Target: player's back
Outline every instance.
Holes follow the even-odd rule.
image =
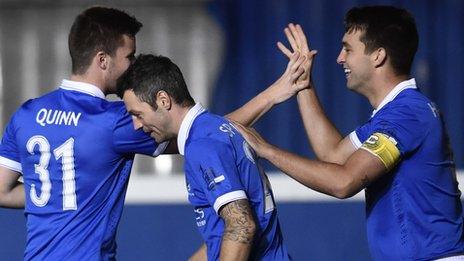
[[[105,260],[114,258],[116,245],[114,240],[117,226],[121,215],[127,183],[133,160],[134,153],[124,153],[124,140],[117,137],[129,125],[130,117],[127,116],[122,102],[109,102],[104,99],[78,91],[61,88],[39,98],[28,101],[17,111],[7,127],[4,137],[0,156],[15,161],[23,174],[26,197],[25,213],[27,220],[27,244],[24,259],[55,260]]]

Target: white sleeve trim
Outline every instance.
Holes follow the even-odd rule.
[[[9,159],[4,157],[1,157],[0,155],[0,166],[2,166],[14,171],[22,173],[22,167],[20,163]]]
[[[354,131],[349,134],[349,136],[350,140],[353,146],[357,149],[359,149],[362,145],[362,144],[359,139],[356,133],[356,131]]]
[[[241,190],[237,191],[235,191],[227,193],[217,198],[214,204],[214,209],[218,214],[219,209],[226,204],[240,199],[247,199],[247,195],[246,195],[245,191]]]
[[[170,141],[165,141],[160,144],[159,143],[157,148],[153,154],[154,157],[156,157],[163,153],[166,149],[169,144]]]

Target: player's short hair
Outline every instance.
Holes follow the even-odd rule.
[[[72,73],[80,75],[85,73],[91,63],[92,59],[100,50],[112,56],[116,53],[117,48],[123,45],[123,35],[134,37],[143,25],[135,17],[129,15],[123,11],[113,8],[98,6],[94,6],[85,10],[77,16],[71,28],[68,39],[69,49],[72,61]]]
[[[126,90],[133,90],[135,95],[142,101],[148,103],[155,109],[157,109],[156,100],[156,94],[160,91],[164,91],[174,99],[175,103],[184,107],[194,105],[195,103],[189,92],[181,71],[177,65],[172,62],[169,58],[162,56],[157,56],[149,54],[140,54],[132,65],[130,65],[127,71],[119,78],[117,86],[117,95],[122,98]]]
[[[390,59],[390,64],[397,75],[409,75],[414,57],[418,47],[419,38],[415,22],[413,16],[407,11],[403,9],[390,6],[367,6],[365,7],[356,7],[349,10],[345,17],[345,32],[350,33],[359,30],[364,33],[359,40],[365,44],[365,53],[369,54],[379,47],[385,48],[387,54]]]

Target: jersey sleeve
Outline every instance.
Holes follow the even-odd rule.
[[[208,201],[214,208],[214,210],[218,213],[221,207],[231,202],[241,199],[247,199],[244,187],[242,184],[235,161],[234,151],[231,145],[218,141],[204,140],[192,142],[186,152],[186,159],[195,171],[193,178],[198,186],[200,186]]]
[[[16,128],[14,122],[14,116],[8,124],[3,135],[0,146],[0,165],[14,171],[22,172],[22,169],[20,161],[20,155],[17,142],[16,135]]]
[[[357,144],[356,148],[360,148],[362,144],[369,140],[374,134],[383,134],[399,151],[402,158],[419,147],[428,133],[428,127],[412,109],[407,106],[396,106],[377,115],[364,125],[356,129],[350,136],[353,144]],[[359,143],[355,140],[358,139]]]
[[[133,124],[132,117],[123,107],[119,113],[116,121],[115,122],[112,134],[113,136],[113,143],[115,150],[119,153],[134,153],[147,155],[152,156],[157,156],[164,152],[169,142],[165,142],[158,144],[157,142],[141,129],[135,129]]]

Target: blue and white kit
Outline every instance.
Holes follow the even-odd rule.
[[[196,223],[207,247],[208,260],[219,260],[222,237],[224,230],[224,222],[218,213],[223,205],[241,199],[247,199],[254,214],[257,230],[254,242],[251,251],[249,260],[290,260],[283,241],[272,193],[268,180],[253,151],[245,141],[238,131],[224,118],[205,111],[199,103],[189,110],[181,125],[178,137],[178,144],[179,152],[185,156],[185,170],[189,202],[194,206]]]
[[[8,123],[0,147],[0,165],[15,171],[22,173],[26,195],[25,214],[27,221],[27,241],[24,259],[53,260],[106,260],[115,258],[116,245],[115,241],[116,229],[120,219],[124,202],[127,184],[135,153],[156,156],[166,147],[157,145],[154,140],[140,130],[134,130],[133,123],[122,102],[111,102],[106,100],[102,91],[95,86],[86,83],[63,80],[60,88],[36,99],[29,100],[21,106]]]
[[[414,78],[400,83],[390,92],[373,114],[369,121],[350,134],[350,139],[356,148],[364,147],[363,143],[375,143],[379,137],[386,137],[383,141],[399,151],[399,157],[388,173],[372,183],[366,188],[367,234],[371,253],[375,260],[430,260],[463,254],[464,250],[462,209],[452,152],[444,124],[437,107],[418,90]]]

